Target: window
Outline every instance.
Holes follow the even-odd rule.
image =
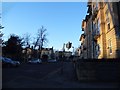
[[[95,34],[98,34],[99,36],[100,32],[100,19],[99,18],[95,20],[97,21],[94,23],[94,26]]]
[[[106,13],[106,17],[107,29],[108,31],[110,28],[110,21],[109,14],[109,10],[107,8],[105,15]]]
[[[107,28],[109,31],[110,27],[110,23],[107,24]]]
[[[108,41],[108,47],[110,56],[112,53],[112,43],[110,38]]]
[[[95,2],[93,5],[92,10],[93,8],[93,13],[98,10],[98,2]]]
[[[96,2],[96,9],[98,9],[98,2]]]
[[[95,23],[95,31],[97,28],[97,23]]]
[[[100,19],[98,17],[97,22],[97,31],[99,34],[100,30]]]
[[[98,56],[100,53],[100,47],[98,43],[95,48],[96,48],[96,55]]]
[[[108,0],[104,0],[105,3],[109,1]]]

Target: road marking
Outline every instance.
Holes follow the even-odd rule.
[[[60,71],[62,67],[58,68],[58,69],[53,71],[49,73],[45,76],[40,79],[41,80],[45,80],[43,79],[49,78],[56,73]]]

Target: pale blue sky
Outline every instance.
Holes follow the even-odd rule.
[[[13,34],[13,33],[18,35],[21,36],[26,33],[30,33],[33,38],[36,35],[37,31],[41,26],[42,24],[47,30],[48,35],[47,37],[49,42],[48,43],[46,47],[54,47],[54,49],[62,49],[63,43],[67,43],[68,41],[72,42],[74,47],[78,47],[80,44],[79,39],[81,32],[82,34],[81,28],[81,24],[83,19],[84,19],[87,12],[87,2],[55,2],[44,2],[46,3],[40,2],[27,2],[21,3],[23,2],[14,3],[10,2],[12,3],[2,3],[2,8],[3,12],[2,13],[3,15],[2,24],[5,28],[3,30],[4,35],[3,39],[8,38],[9,34]]]

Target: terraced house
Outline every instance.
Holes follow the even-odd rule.
[[[82,22],[82,31],[84,31],[84,33],[80,36],[81,46],[81,58],[94,58],[98,59],[105,58],[120,58],[120,2],[104,2],[107,0],[103,0],[103,2],[91,2],[89,1],[87,5],[88,9],[87,14],[85,18]]]

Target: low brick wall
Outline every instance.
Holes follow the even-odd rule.
[[[118,82],[120,81],[120,60],[111,59],[107,60],[109,59],[105,60],[100,60],[94,59],[90,60],[86,59],[87,60],[77,60],[76,64],[75,62],[75,67],[76,73],[78,80],[83,81],[105,81],[103,82],[107,81],[111,82],[109,81],[115,82],[113,81]]]

